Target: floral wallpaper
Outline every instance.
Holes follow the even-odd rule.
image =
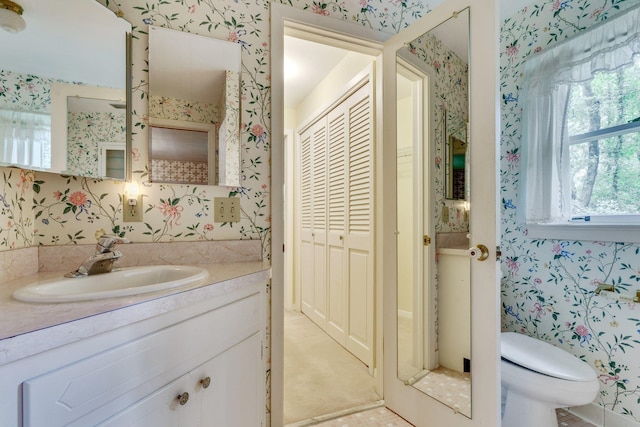
[[[51,101],[50,96],[51,84],[54,82],[63,82],[60,80],[56,80],[29,74],[23,74],[5,70],[0,70],[0,109],[6,109],[37,112],[50,112]]]
[[[67,116],[67,170],[74,174],[85,176],[100,176],[98,169],[99,146],[100,142],[120,142],[124,144],[126,140],[126,113],[123,111],[118,113],[78,112],[70,112]]]
[[[35,242],[34,213],[31,207],[33,196],[33,187],[35,179],[33,172],[21,169],[7,168],[1,168],[2,174],[0,197],[0,246],[4,250],[16,249],[33,246]]]
[[[580,357],[596,370],[602,388],[596,403],[626,420],[640,422],[640,366],[637,361],[640,344],[640,304],[610,300],[594,293],[599,284],[613,284],[618,292],[635,295],[640,286],[640,245],[621,242],[599,242],[528,239],[524,218],[521,175],[521,108],[519,100],[523,62],[529,55],[545,49],[638,3],[632,0],[545,0],[535,2],[503,22],[500,38],[501,58],[501,117],[502,123],[500,180],[502,203],[502,325],[504,330],[521,332],[550,342]]]
[[[211,104],[195,101],[182,100],[174,98],[155,96],[151,96],[148,104],[149,112],[149,117],[177,120],[199,123],[206,123],[215,124],[219,123],[219,107]]]
[[[219,172],[220,182],[225,185],[238,185],[238,181],[240,176],[240,146],[239,133],[240,101],[239,97],[240,91],[240,73],[227,69],[225,79],[224,106],[225,116],[220,130],[219,145],[219,152],[222,156],[219,166]]]

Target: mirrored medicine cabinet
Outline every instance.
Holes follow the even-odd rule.
[[[239,186],[241,165],[240,128],[240,94],[241,48],[239,44],[166,28],[149,26],[149,147],[150,181],[159,183],[202,184],[229,186]]]
[[[3,94],[0,98],[0,165],[77,176],[123,180],[130,178],[130,154],[131,150],[128,77],[130,65],[129,52],[131,24],[94,0],[61,0],[54,2],[45,2],[38,0],[21,0],[20,4],[25,10],[26,29],[14,34],[0,30],[0,43],[3,47],[0,81]]]

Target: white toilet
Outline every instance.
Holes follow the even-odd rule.
[[[502,427],[558,427],[555,408],[586,405],[595,399],[599,390],[599,382],[595,372],[590,366],[573,355],[548,343],[514,332],[501,333],[501,374],[503,414],[502,419]]]

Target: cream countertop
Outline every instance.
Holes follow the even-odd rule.
[[[225,294],[246,284],[262,281],[266,284],[270,278],[270,266],[262,262],[241,262],[237,263],[201,264],[196,265],[209,271],[209,278],[183,287],[163,291],[126,297],[67,303],[28,303],[17,301],[10,296],[18,288],[34,282],[62,277],[64,272],[42,272],[26,276],[0,285],[0,365],[85,338],[183,307],[193,303]]]

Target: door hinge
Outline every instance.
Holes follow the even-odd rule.
[[[423,238],[423,242],[424,246],[427,246],[431,244],[431,240],[430,236],[426,235],[424,235]]]

